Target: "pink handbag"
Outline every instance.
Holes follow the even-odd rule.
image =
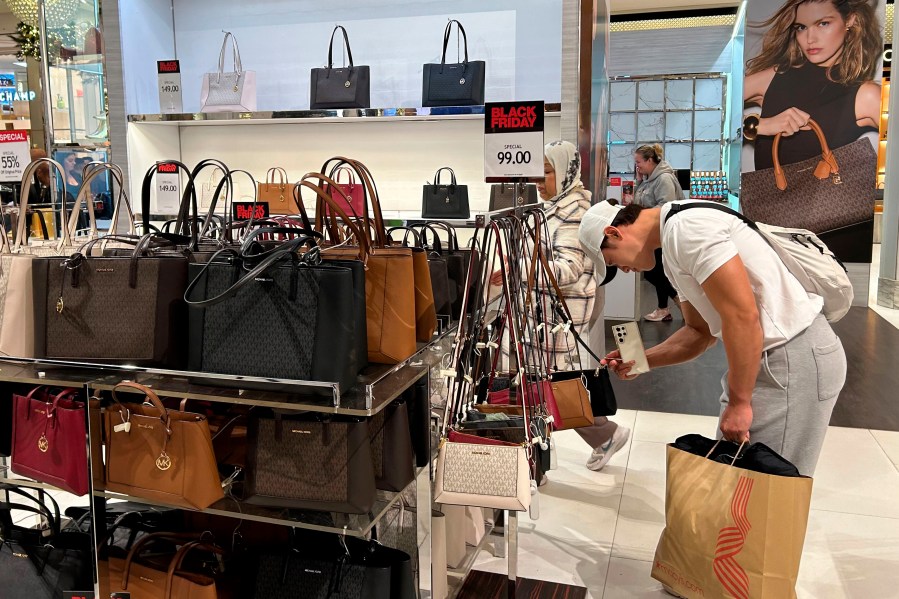
[[[341,206],[348,216],[363,217],[365,212],[365,203],[364,188],[363,184],[356,181],[354,171],[348,167],[341,167],[336,170],[333,178],[339,187],[350,200],[346,206]],[[334,192],[329,189],[325,189],[333,199],[341,204],[346,203],[346,199],[339,193]],[[349,181],[346,183],[341,182],[340,176],[342,172],[347,172]],[[325,209],[325,214],[330,216],[330,209],[326,204]]]
[[[37,387],[26,396],[14,395],[13,436],[11,466],[13,472],[54,486],[80,496],[88,493],[88,461],[85,419],[85,404],[75,399],[79,393],[79,389],[67,389],[56,395],[51,395],[46,387]]]

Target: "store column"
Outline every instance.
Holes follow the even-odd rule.
[[[883,206],[881,252],[878,286],[877,304],[889,308],[899,308],[899,146],[894,143],[887,143],[886,172]],[[891,93],[889,99],[889,112],[899,115],[899,94]],[[899,30],[899,22],[894,18],[893,27],[894,40]]]

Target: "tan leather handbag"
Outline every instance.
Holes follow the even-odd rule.
[[[126,559],[110,557],[108,567],[110,587],[113,592],[127,592],[136,599],[218,599],[215,581],[211,576],[182,569],[184,560],[191,551],[198,550],[222,555],[223,550],[207,542],[188,539],[197,535],[169,533],[153,533],[144,536],[137,541],[129,552]],[[170,561],[166,571],[154,560],[154,565],[140,562],[140,552],[150,544],[157,541],[165,541],[181,545]]]
[[[214,455],[208,423],[203,415],[167,409],[151,389],[133,382],[121,382],[111,392],[116,404],[108,407],[104,415],[104,428],[106,444],[106,490],[188,508],[205,509],[224,496]],[[151,405],[129,403],[124,406],[116,395],[116,389],[129,389],[141,393]]]
[[[268,203],[270,214],[298,214],[299,210],[294,201],[293,196],[294,185],[289,182],[285,169],[281,167],[274,167],[267,170],[265,182],[258,183],[257,201]]]
[[[342,238],[331,220],[323,219],[325,205],[346,224],[356,245],[323,249],[323,259],[344,260],[358,258],[366,264],[365,282],[368,358],[370,363],[395,364],[407,359],[416,352],[416,324],[415,293],[416,283],[412,249],[388,244],[375,188],[366,167],[350,159],[336,158],[347,163],[363,181],[370,199],[374,222],[370,221],[367,213],[358,224],[348,217],[341,204],[345,204],[349,200],[344,195],[338,203],[322,189],[326,185],[338,194],[342,193],[335,181],[320,173],[312,173],[305,176],[299,185],[314,191],[318,196],[315,226],[318,231],[328,229],[330,239],[335,240]]]

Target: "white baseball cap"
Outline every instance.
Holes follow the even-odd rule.
[[[607,201],[602,201],[591,207],[583,216],[579,229],[579,242],[586,255],[594,262],[594,275],[601,285],[610,282],[617,270],[614,266],[608,270],[602,254],[601,245],[605,238],[604,230],[611,225],[614,219],[623,208],[623,206],[611,204]]]

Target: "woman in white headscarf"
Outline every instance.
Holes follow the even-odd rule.
[[[580,246],[578,232],[583,215],[591,206],[591,194],[581,182],[581,160],[575,146],[568,141],[554,141],[545,146],[544,181],[536,186],[544,204],[551,243],[546,248],[552,258],[550,264],[572,316],[573,325],[585,341],[596,297],[597,283],[594,278],[593,263]],[[586,465],[591,470],[601,470],[612,456],[627,443],[630,431],[603,417],[596,417],[594,426],[575,430],[594,449]],[[550,336],[546,348],[550,367],[555,371],[588,368],[586,352],[580,352],[584,365],[572,364],[571,358],[578,356],[573,335],[561,330]],[[538,304],[549,305],[549,298],[538,297]]]

